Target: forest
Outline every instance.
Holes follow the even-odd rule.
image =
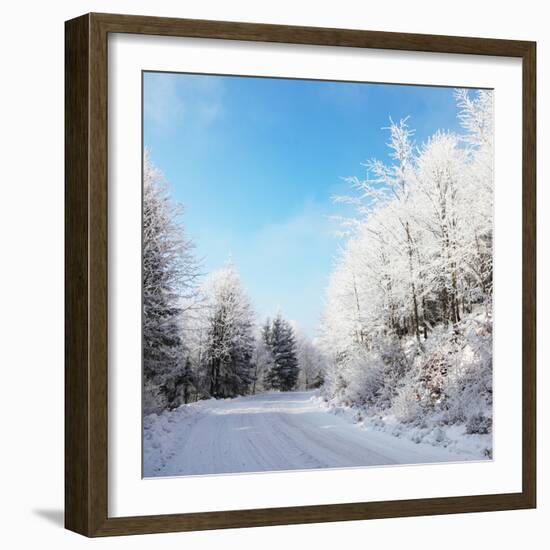
[[[369,159],[362,167],[365,177],[348,177],[349,195],[334,197],[334,215],[344,203],[354,214],[341,219],[342,241],[324,296],[318,296],[325,306],[316,337],[309,338],[279,310],[270,318],[259,321],[234,264],[230,261],[218,270],[204,275],[193,243],[185,231],[183,207],[172,200],[168,183],[146,153],[144,162],[143,203],[143,346],[144,414],[157,413],[199,400],[227,398],[270,391],[318,388],[319,398],[328,406],[353,408],[359,419],[376,419],[373,425],[388,424],[420,428],[463,426],[464,434],[492,434],[492,385],[493,99],[491,90],[455,90],[457,118],[462,131],[439,130],[424,142],[416,145],[410,120],[390,121],[379,137],[388,143],[388,160]],[[490,441],[483,450],[488,457],[492,453]]]
[[[405,119],[387,127],[391,163],[387,164],[375,159],[366,163],[367,179],[348,178],[355,194],[337,199],[351,203],[358,215],[345,221],[350,236],[338,260],[327,291],[325,313],[320,327],[322,348],[329,359],[324,389],[327,399],[361,407],[370,415],[389,416],[402,423],[419,426],[463,424],[466,434],[489,434],[492,426],[492,248],[493,198],[492,91],[456,90],[457,118],[463,130],[460,135],[440,130],[418,148],[413,141],[414,133]]]
[[[172,200],[168,183],[146,154],[144,164],[143,209],[143,340],[144,414],[157,413],[207,398],[228,398],[271,390],[313,389],[322,385],[325,366],[323,355],[295,324],[284,318],[279,310],[259,324],[252,303],[241,283],[236,267],[231,261],[216,271],[203,275],[193,243],[187,236],[183,222],[183,207]]]

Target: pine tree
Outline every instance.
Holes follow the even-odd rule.
[[[198,275],[198,267],[193,255],[193,243],[187,238],[181,219],[182,207],[172,200],[167,183],[146,154],[144,162],[143,203],[143,350],[144,406],[145,413],[154,412],[176,405],[174,390],[174,379],[183,360],[186,348],[181,329],[182,319],[186,310],[185,302],[192,300],[196,292],[195,282]]]
[[[271,388],[283,391],[291,391],[296,385],[298,378],[299,371],[295,336],[291,325],[278,313],[265,335],[266,340],[270,349],[273,360],[273,364],[266,377],[266,381]]]

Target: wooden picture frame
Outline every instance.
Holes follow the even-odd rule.
[[[535,42],[350,30],[103,14],[88,14],[66,22],[65,33],[66,122],[65,193],[65,305],[65,528],[89,536],[103,536],[383,518],[532,508],[536,506],[536,82],[536,46]],[[523,114],[522,161],[523,228],[522,409],[523,416],[522,467],[522,491],[517,493],[292,507],[130,517],[108,517],[108,414],[107,397],[108,361],[107,338],[108,313],[107,114],[107,38],[109,33],[120,33],[331,46],[511,57],[520,58],[522,63]]]

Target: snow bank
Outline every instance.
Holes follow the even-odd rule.
[[[157,475],[166,465],[167,461],[174,456],[174,450],[177,444],[176,430],[182,423],[189,426],[195,422],[197,418],[201,413],[200,403],[188,405],[183,405],[172,411],[165,411],[160,414],[153,413],[144,417],[143,422],[143,472],[145,477]]]
[[[465,316],[461,322],[447,328],[437,326],[419,349],[414,339],[383,341],[379,347],[370,351],[360,350],[337,368],[322,393],[325,404],[334,414],[345,414],[366,428],[380,430],[399,437],[405,437],[418,443],[422,442],[486,458],[492,457],[492,319],[481,312]]]
[[[444,425],[432,422],[421,427],[399,421],[394,415],[369,415],[369,410],[363,407],[339,405],[333,401],[329,402],[321,396],[313,397],[319,405],[334,415],[345,418],[349,421],[355,423],[366,430],[378,431],[419,444],[428,444],[436,447],[445,448],[459,456],[463,455],[465,458],[488,459],[492,458],[492,434],[470,434],[465,424]]]
[[[240,398],[229,399],[208,399],[189,404],[183,405],[171,411],[164,411],[159,414],[153,413],[143,417],[143,477],[159,476],[164,470],[168,462],[174,457],[176,450],[182,446],[182,440],[189,432],[189,428],[205,416],[210,414],[213,410],[224,407],[226,401],[239,402]]]

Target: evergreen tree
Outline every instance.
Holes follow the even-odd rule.
[[[165,398],[167,408],[172,409],[179,407],[180,405],[189,403],[192,391],[195,387],[195,375],[192,369],[191,359],[187,357],[183,366],[179,365],[173,369],[170,376],[166,378],[165,383],[160,386],[159,391]]]
[[[182,319],[186,310],[185,303],[192,300],[196,292],[195,282],[198,275],[198,268],[193,253],[193,243],[187,238],[181,219],[182,207],[171,198],[168,186],[161,174],[153,165],[146,153],[144,162],[143,203],[143,348],[144,404],[145,414],[176,405],[174,390],[178,368],[182,363],[186,348],[181,329]]]
[[[271,388],[286,391],[292,390],[296,385],[298,378],[299,371],[296,344],[296,340],[292,326],[278,313],[268,329],[264,326],[264,338],[271,351],[273,364],[266,377],[266,382]]]

